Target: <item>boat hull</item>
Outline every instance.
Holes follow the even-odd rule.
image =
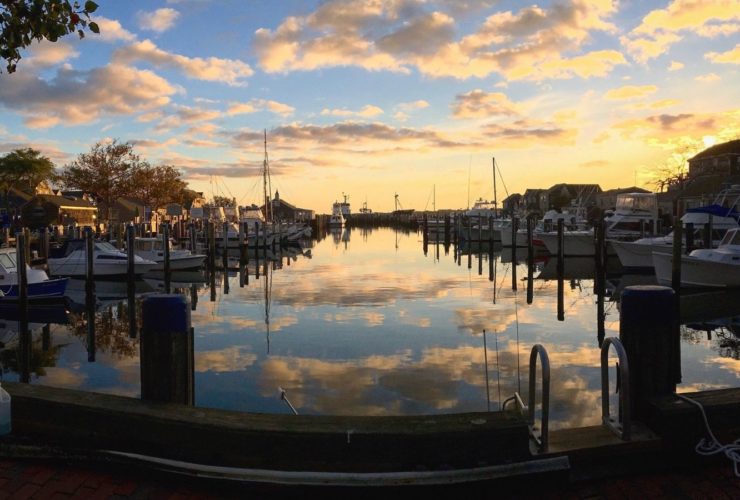
[[[59,259],[48,259],[47,263],[49,270],[49,274],[53,276],[64,276],[78,278],[86,276],[86,262],[83,260],[73,260],[63,258]],[[95,278],[122,278],[128,276],[128,269],[127,262],[103,263],[96,261],[93,267],[93,274]],[[144,263],[140,262],[135,262],[134,269],[134,275],[138,276],[150,271],[157,265],[153,262]]]
[[[740,288],[740,264],[714,261],[696,258],[689,255],[681,255],[681,287],[719,288]],[[669,253],[654,252],[652,258],[658,284],[669,286],[672,284],[672,270],[673,256]]]
[[[59,297],[64,295],[69,279],[70,278],[64,278],[50,279],[33,283],[29,283],[27,288],[29,298],[50,297]],[[4,295],[10,297],[17,297],[19,294],[18,286],[14,284],[4,287],[0,286],[0,291]]]
[[[643,270],[653,269],[653,252],[668,253],[672,253],[673,243],[671,239],[661,238],[656,238],[651,241],[640,242],[640,241],[629,242],[625,241],[612,241],[611,243],[624,269]]]

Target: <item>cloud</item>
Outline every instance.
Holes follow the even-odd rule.
[[[530,120],[518,120],[509,125],[489,124],[483,127],[482,132],[485,138],[490,141],[494,141],[501,148],[512,148],[531,147],[531,143],[559,145],[574,145],[578,130],[562,128],[553,123]]]
[[[675,61],[671,61],[669,68],[668,67],[669,71],[676,71],[681,69],[684,68],[684,64],[680,62]]]
[[[117,41],[131,42],[135,40],[136,36],[123,28],[119,21],[101,17],[96,19],[100,29],[100,34],[92,39],[98,39],[109,43]]]
[[[715,0],[707,2],[703,2],[692,0],[674,0],[666,8],[652,10],[642,20],[641,24],[626,36],[622,38],[622,42],[632,57],[639,62],[644,63],[667,52],[671,45],[681,40],[684,33],[689,33],[708,38],[734,34],[740,30],[740,0]]]
[[[229,115],[248,114],[266,110],[279,115],[286,116],[291,115],[295,110],[295,108],[289,105],[275,101],[259,99],[254,99],[247,102],[235,102],[230,104],[226,112]]]
[[[43,68],[54,66],[58,64],[79,56],[79,52],[68,43],[61,40],[53,43],[45,41],[32,45],[29,50],[29,54],[24,60],[25,71],[33,72]]]
[[[406,111],[410,111],[427,108],[431,105],[425,100],[420,100],[412,101],[398,104],[397,106],[399,110]]]
[[[658,90],[657,86],[653,85],[634,86],[630,85],[606,91],[604,98],[612,100],[621,100],[638,98],[642,98],[654,93]]]
[[[714,73],[707,73],[709,74],[700,75],[696,76],[694,80],[705,83],[710,83],[715,82],[721,80],[720,76]]]
[[[7,108],[14,109],[24,117],[28,126],[39,127],[53,126],[61,120],[67,125],[78,125],[92,122],[104,116],[115,115],[125,115],[156,110],[169,103],[171,95],[177,93],[178,89],[151,71],[138,69],[119,64],[112,64],[83,73],[62,67],[51,80],[43,80],[26,72],[9,75],[0,87],[0,102]]]
[[[361,110],[357,111],[349,110],[345,108],[337,109],[330,109],[326,108],[322,110],[320,114],[326,116],[336,116],[347,117],[351,116],[364,117],[373,117],[385,113],[382,109],[373,105],[365,105]]]
[[[480,89],[476,89],[463,94],[458,94],[455,98],[455,102],[451,105],[454,118],[482,118],[500,116],[512,116],[519,115],[521,111],[520,106],[510,101],[506,95],[502,93],[487,93]]]
[[[151,12],[140,11],[136,14],[140,29],[154,31],[160,33],[165,31],[173,27],[175,22],[179,16],[179,12],[177,10],[170,8],[161,8]]]
[[[113,56],[113,61],[119,63],[131,63],[137,61],[145,61],[156,66],[164,66],[173,68],[180,71],[189,78],[207,81],[222,82],[232,86],[242,86],[246,84],[243,80],[253,75],[253,71],[249,65],[241,61],[230,59],[222,59],[214,57],[204,58],[192,58],[167,52],[158,48],[151,40],[144,40],[116,50]]]
[[[723,53],[712,52],[705,54],[705,59],[706,59],[714,63],[727,64],[740,64],[740,42],[734,48]]]
[[[615,65],[627,63],[617,51],[588,52],[583,50],[593,31],[616,32],[616,27],[605,19],[615,11],[610,1],[569,0],[545,9],[536,6],[523,8],[518,12],[501,12],[487,17],[473,34],[455,39],[456,20],[451,12],[443,12],[451,6],[442,2],[367,2],[351,0],[342,2],[330,1],[323,4],[311,15],[287,17],[275,30],[261,28],[255,33],[254,46],[261,67],[268,72],[306,71],[325,67],[354,66],[366,69],[409,73],[413,67],[426,76],[465,79],[499,73],[510,79],[585,78],[606,76]]]

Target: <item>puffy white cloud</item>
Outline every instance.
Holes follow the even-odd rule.
[[[633,58],[639,62],[644,63],[667,52],[671,45],[681,40],[684,33],[689,33],[710,38],[734,34],[740,30],[740,0],[715,0],[709,1],[683,0],[673,0],[666,8],[653,10],[645,16],[640,24],[626,36],[621,39],[623,44]]]
[[[9,75],[0,87],[0,103],[24,116],[28,126],[47,127],[62,122],[68,125],[77,125],[91,122],[108,115],[125,115],[156,110],[170,102],[170,96],[178,92],[177,88],[155,73],[119,64],[112,64],[86,72],[80,72],[65,68],[60,69],[52,80],[44,80],[26,72]]]
[[[131,42],[135,40],[137,36],[123,28],[119,21],[101,17],[96,19],[100,29],[100,34],[90,38],[93,39],[98,39],[109,43],[117,41]]]
[[[226,113],[229,115],[248,114],[266,110],[276,114],[286,116],[292,114],[295,110],[295,108],[289,105],[272,100],[254,99],[247,102],[238,102],[230,103]]]
[[[140,11],[136,14],[140,29],[158,32],[163,32],[173,27],[175,22],[179,16],[179,12],[177,10],[170,8],[161,8],[151,12]]]
[[[360,117],[373,117],[385,113],[382,109],[373,105],[365,105],[360,110],[354,111],[345,108],[337,109],[330,109],[326,108],[321,111],[320,115],[325,115],[345,117],[355,116]]]
[[[489,93],[476,89],[464,94],[456,95],[455,101],[452,105],[453,116],[457,118],[474,118],[502,116],[512,116],[520,114],[520,106],[515,103],[510,101],[506,95],[502,93]]]
[[[234,86],[246,85],[244,80],[252,75],[253,71],[248,64],[238,60],[226,59],[211,57],[205,59],[199,57],[193,58],[167,52],[159,48],[151,40],[144,40],[116,50],[113,56],[113,61],[120,63],[131,63],[137,61],[145,61],[157,66],[162,66],[174,68],[180,71],[189,78],[208,81],[221,82]]]
[[[309,16],[291,16],[274,30],[260,29],[255,33],[254,46],[262,68],[269,73],[352,65],[369,70],[408,72],[414,68],[429,76],[458,78],[483,77],[496,72],[513,79],[532,79],[604,76],[617,64],[625,64],[624,58],[615,51],[588,52],[583,49],[594,31],[616,32],[616,28],[606,18],[615,11],[610,0],[570,0],[545,9],[536,6],[524,8],[517,12],[502,12],[489,16],[473,34],[455,40],[455,20],[449,12],[428,9],[443,6],[435,3],[386,1],[371,1],[327,2]]]

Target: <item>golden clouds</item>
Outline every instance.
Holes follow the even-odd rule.
[[[145,61],[158,66],[174,68],[182,72],[186,77],[190,78],[223,83],[234,86],[244,85],[244,80],[252,75],[253,71],[249,65],[239,60],[223,59],[214,57],[204,58],[192,58],[177,54],[173,54],[160,49],[151,40],[145,40],[133,43],[116,51],[113,56],[113,60],[122,63],[130,63],[136,61]]]
[[[628,36],[622,37],[622,42],[632,56],[639,62],[644,63],[666,52],[669,47],[683,38],[683,33],[691,33],[710,38],[737,33],[740,29],[740,0],[715,0],[707,2],[691,0],[674,0],[664,9],[656,9],[647,14],[642,21]]]
[[[658,90],[657,86],[653,85],[634,86],[630,85],[631,86],[624,86],[616,89],[612,89],[606,92],[605,97],[607,99],[620,100],[637,98],[641,98],[654,93]]]
[[[734,48],[723,53],[711,52],[705,55],[705,58],[715,63],[728,64],[740,64],[740,44],[737,44]]]
[[[487,93],[479,89],[476,89],[464,94],[456,95],[455,101],[452,105],[452,110],[454,118],[484,118],[493,117],[501,115],[510,116],[520,114],[521,108],[520,106],[510,101],[504,93]]]

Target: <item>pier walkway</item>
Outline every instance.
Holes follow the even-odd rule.
[[[312,494],[302,489],[285,490],[231,483],[217,483],[143,470],[70,463],[0,458],[0,500],[45,499],[212,499],[306,498]],[[430,492],[433,498],[445,497],[444,490],[453,498],[465,492],[467,498],[496,498],[595,499],[733,499],[740,498],[740,479],[734,475],[732,463],[725,459],[705,458],[698,465],[694,464],[664,472],[586,481],[563,485],[547,484],[534,485],[529,482],[520,486],[516,492],[503,490],[494,485],[483,484]],[[325,498],[340,497],[364,498],[389,497],[387,490],[370,488],[361,491],[323,490],[320,495]],[[410,490],[396,490],[399,496],[410,497]]]

